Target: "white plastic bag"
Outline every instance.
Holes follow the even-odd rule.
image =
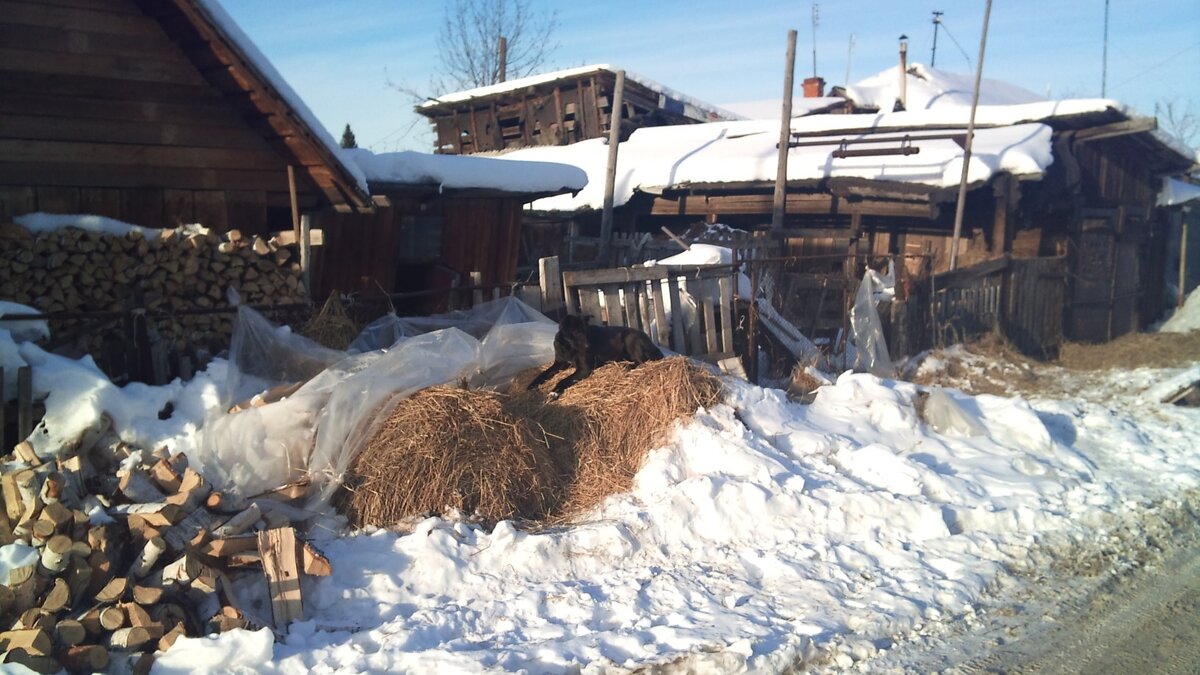
[[[885,282],[875,270],[867,269],[856,295],[855,302],[851,311],[851,322],[852,338],[857,351],[857,365],[867,371],[880,377],[893,377],[896,371],[890,357],[880,318],[875,306],[875,294],[884,291]]]

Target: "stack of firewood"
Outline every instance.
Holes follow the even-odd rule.
[[[138,231],[120,237],[72,228],[34,234],[16,224],[0,224],[0,298],[27,304],[47,313],[148,309],[158,335],[181,353],[187,345],[226,344],[232,329],[232,313],[187,314],[188,310],[206,310],[227,305],[226,290],[233,287],[247,304],[285,304],[303,302],[306,298],[297,256],[280,235],[270,239],[259,236],[248,237],[234,229],[222,236],[212,231],[162,230],[157,238],[148,238]],[[88,350],[96,354],[100,347],[98,335]]]
[[[196,636],[270,623],[278,629],[302,616],[301,575],[324,576],[332,572],[328,560],[310,544],[299,538],[287,514],[295,509],[288,504],[305,496],[307,486],[300,482],[247,500],[216,490],[181,454],[153,453],[133,449],[110,434],[91,433],[73,454],[55,459],[38,457],[30,443],[21,443],[15,450],[11,469],[0,478],[4,502],[0,515],[0,544],[8,544],[9,577],[0,581],[0,662],[19,663],[39,672],[94,672],[121,658],[136,673],[149,668],[155,651],[168,649],[181,635]],[[232,580],[256,574],[262,608],[252,605],[244,590],[234,595]]]

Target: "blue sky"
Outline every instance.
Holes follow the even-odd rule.
[[[222,4],[335,136],[350,122],[361,146],[377,151],[432,149],[428,124],[412,112],[412,100],[389,85],[389,80],[424,91],[437,64],[435,43],[444,3],[403,0],[221,0]],[[811,3],[764,0],[693,0],[687,1],[613,0],[603,3],[563,3],[532,0],[536,8],[559,8],[558,46],[550,53],[546,70],[609,62],[702,100],[720,105],[781,97],[787,29],[798,29],[797,82],[812,73]],[[968,73],[977,54],[985,1],[840,0],[820,3],[816,36],[818,72],[830,85],[845,83],[850,35],[856,44],[849,64],[851,83],[896,64],[898,35],[909,35],[910,60],[929,64],[933,33],[931,10],[944,10],[944,28],[939,35],[936,68]],[[1098,97],[1101,89],[1104,0],[996,0],[993,7],[983,74],[1052,97]],[[1200,0],[1110,0],[1107,94],[1149,114],[1157,101],[1175,99],[1200,116]]]

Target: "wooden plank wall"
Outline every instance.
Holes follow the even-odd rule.
[[[324,245],[315,252],[312,297],[316,299],[327,297],[332,291],[377,293],[381,287],[388,292],[393,292],[396,267],[396,210],[412,205],[389,203],[385,200],[376,199],[374,213],[345,213],[326,211],[319,213],[313,227],[320,227],[324,234]]]
[[[216,87],[209,83],[156,19],[146,16],[133,0],[0,0],[0,165],[0,222],[33,209],[61,213],[95,213],[147,226],[167,226],[198,221],[218,229],[236,227],[249,232],[264,231],[267,207],[288,205],[286,163]],[[302,203],[315,205],[313,186],[301,175]]]
[[[481,272],[483,284],[514,282],[520,245],[521,209],[522,205],[519,199],[507,198],[474,198],[470,199],[446,199],[441,207],[444,218],[442,238],[442,263],[464,274],[476,271]]]

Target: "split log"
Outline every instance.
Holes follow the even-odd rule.
[[[177,522],[182,516],[181,510],[177,505],[165,503],[140,503],[114,506],[109,509],[110,515],[127,517],[131,515],[138,515],[148,524],[154,527],[167,527]]]
[[[209,542],[202,550],[203,554],[220,558],[252,550],[257,551],[258,544],[256,535],[250,534],[221,539],[215,539]]]
[[[73,542],[69,537],[62,535],[54,535],[46,544],[42,551],[41,560],[42,568],[53,574],[59,574],[66,570],[70,562],[70,553]]]
[[[181,481],[181,476],[174,469],[168,460],[164,458],[158,460],[150,470],[150,478],[162,492],[170,494],[179,491]]]
[[[178,505],[183,514],[188,514],[194,510],[207,499],[212,490],[211,485],[201,475],[189,467],[184,473],[178,492],[165,498],[168,504]]]
[[[56,533],[66,533],[74,523],[75,520],[73,511],[55,500],[55,502],[46,502],[40,515],[41,520],[51,522],[53,529]],[[51,484],[48,479],[46,485]]]
[[[129,587],[128,579],[124,577],[113,577],[99,592],[95,594],[95,598],[98,602],[105,603],[115,603],[120,601],[125,597]]]
[[[66,619],[57,623],[55,627],[54,636],[55,643],[61,646],[68,647],[82,643],[87,638],[87,632],[84,627],[78,620]]]
[[[32,654],[23,649],[18,648],[4,654],[4,663],[12,663],[21,665],[33,672],[49,675],[60,671],[61,667],[58,661],[50,656]]]
[[[50,589],[42,603],[42,608],[47,611],[53,613],[59,612],[68,606],[71,600],[70,591],[69,587],[65,579],[59,577],[54,580]]]
[[[115,630],[110,637],[109,642],[110,647],[114,649],[119,649],[136,650],[151,641],[151,633],[145,627],[129,627]]]
[[[61,653],[59,657],[63,667],[73,673],[87,673],[100,672],[106,669],[110,661],[108,652],[103,646],[95,645],[78,645],[70,647]]]
[[[136,578],[141,578],[146,576],[155,565],[161,556],[167,550],[167,545],[162,537],[153,537],[147,541],[141,552],[138,555],[130,569],[130,574]]]
[[[130,501],[140,504],[156,503],[164,500],[165,496],[151,480],[143,470],[135,468],[119,474],[120,481],[118,488]]]
[[[132,592],[132,596],[135,603],[145,606],[151,606],[155,605],[161,601],[165,591],[159,587],[138,585],[133,587]]]
[[[130,625],[136,627],[144,627],[154,623],[149,614],[143,607],[135,603],[122,603],[121,607],[126,613]]]
[[[159,651],[168,651],[178,639],[186,635],[186,632],[183,623],[178,623],[166,633],[165,633],[158,643],[158,647]]]
[[[108,631],[114,631],[119,629],[125,625],[126,621],[126,614],[119,606],[110,606],[101,609],[99,617],[101,626]]]
[[[43,629],[22,629],[8,631],[0,633],[0,651],[7,652],[22,650],[31,655],[47,656],[52,653],[53,644],[49,634]]]
[[[256,504],[251,504],[248,508],[231,518],[222,526],[216,529],[213,533],[214,538],[226,538],[244,532],[252,526],[261,518],[262,514],[260,507]]]
[[[292,621],[302,619],[303,611],[300,581],[300,567],[297,560],[297,543],[294,530],[289,527],[262,531],[258,533],[258,546],[267,580],[272,606],[272,615],[276,628],[282,628]]]
[[[306,575],[313,576],[328,576],[332,574],[332,566],[328,559],[317,549],[310,543],[306,541],[302,545],[302,552],[303,570]]]

